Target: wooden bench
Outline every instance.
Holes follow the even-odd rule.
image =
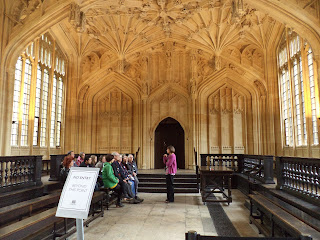
[[[264,191],[262,194],[266,197],[273,203],[296,217],[297,218],[306,223],[318,231],[320,231],[320,207],[306,201],[281,190],[270,190],[268,191]]]
[[[250,223],[254,223],[260,231],[266,236],[275,237],[275,226],[280,227],[284,235],[288,235],[292,237],[298,237],[302,239],[309,239],[320,240],[320,233],[316,230],[291,214],[278,206],[272,202],[266,197],[262,195],[258,194],[249,194],[250,202]],[[265,217],[269,220],[271,224],[271,229],[267,228],[264,222]],[[258,208],[254,214],[254,207]],[[260,223],[257,221],[260,220]]]
[[[105,193],[106,193],[105,196],[104,203],[107,208],[107,210],[109,210],[109,206],[110,206],[116,202],[117,198],[116,199],[116,194],[112,189],[108,188],[101,187],[100,190],[101,191]]]
[[[31,214],[39,210],[54,204],[55,206],[58,202],[60,197],[61,191],[57,191],[57,192],[37,198],[10,205],[2,208],[0,208],[0,226],[10,223],[12,221],[17,220],[21,220],[23,216],[31,216]]]
[[[55,207],[50,209],[34,215],[0,229],[0,239],[22,239],[39,234],[39,232],[43,231],[49,227],[53,227],[53,231],[52,234],[53,238],[58,237],[64,239],[72,234],[76,231],[73,227],[69,232],[67,225],[67,219],[63,218],[59,218],[55,217],[57,207]],[[95,219],[99,217],[103,217],[104,213],[103,208],[104,192],[95,192],[92,199],[92,203],[90,215],[93,217],[87,219],[84,223],[87,226]],[[64,231],[59,233],[57,229],[57,224],[64,222]],[[94,207],[99,202],[100,211],[96,211]]]
[[[189,231],[185,236],[185,240],[304,240],[301,238],[284,238],[286,237],[280,238],[274,238],[264,237],[266,238],[258,237],[230,237],[212,236],[203,236],[193,231]]]
[[[105,193],[101,191],[97,191],[99,192],[94,192],[93,197],[91,202],[90,215],[91,213],[93,217],[96,213],[102,213],[102,218],[104,214],[103,203],[103,202],[105,198]],[[96,209],[96,205],[98,205],[98,208],[99,210]]]
[[[13,204],[23,201],[29,200],[35,198],[42,196],[43,196],[44,188],[43,184],[42,186],[26,187],[28,188],[12,191],[10,191],[5,193],[1,193],[0,196],[0,208]]]
[[[55,217],[56,209],[57,208],[52,208],[50,209],[23,220],[0,229],[0,239],[22,239],[28,237],[42,229],[50,226],[57,222],[63,220],[60,218]]]

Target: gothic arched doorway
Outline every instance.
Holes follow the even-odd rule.
[[[155,161],[154,166],[155,169],[164,168],[162,157],[166,150],[167,146],[172,145],[176,148],[177,164],[178,169],[185,169],[185,135],[184,130],[178,121],[172,118],[168,117],[160,122],[155,131],[155,144],[154,149],[155,149],[154,153],[155,153],[154,157]]]

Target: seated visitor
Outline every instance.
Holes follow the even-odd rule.
[[[98,168],[99,168],[99,170],[98,181],[97,181],[99,185],[99,187],[103,186],[102,175],[102,171],[104,164],[105,162],[106,164],[106,157],[105,155],[101,155],[98,162],[96,163],[95,167]]]
[[[61,162],[60,168],[62,169],[63,167],[63,162],[66,157],[70,157],[71,156],[74,161],[74,151],[69,151],[65,157]]]
[[[67,156],[70,156],[74,159],[75,156],[74,151],[69,151],[67,154]]]
[[[60,176],[60,181],[64,184],[66,180],[71,167],[72,167],[74,163],[73,159],[75,159],[70,155],[68,155],[64,158],[63,163],[63,168],[61,169]]]
[[[94,168],[97,163],[97,156],[95,155],[91,155],[92,161],[91,165],[92,165]]]
[[[122,158],[122,160],[120,164],[123,169],[124,173],[127,176],[128,180],[129,185],[130,183],[131,189],[131,190],[134,196],[136,196],[135,189],[135,185],[133,176],[129,175],[128,171],[127,170],[127,164],[128,160],[126,155],[123,155],[123,158],[122,155],[120,155],[120,158]]]
[[[129,169],[129,164],[128,157],[124,155],[122,162],[123,168],[124,168],[124,172],[129,176],[129,183],[132,183],[132,191],[135,196],[135,200],[136,199],[141,202],[145,201],[137,196],[137,183],[134,176],[133,177],[132,171],[130,174]]]
[[[103,166],[106,161],[106,156],[102,155],[101,155],[98,162],[95,164],[95,167],[100,169],[100,173],[101,173]]]
[[[124,198],[125,201],[129,200],[131,204],[132,203],[141,203],[135,199],[135,195],[132,192],[130,183],[127,181],[129,180],[128,175],[126,175],[121,164],[121,156],[119,153],[115,152],[111,155],[113,155],[115,160],[112,164],[112,165],[115,175],[119,180],[119,182],[123,190]]]
[[[89,157],[89,159],[85,159],[80,165],[79,167],[93,167],[92,162],[92,157]]]
[[[106,162],[102,170],[102,175],[103,183],[105,188],[109,188],[113,190],[117,195],[117,200],[116,207],[123,207],[123,205],[121,202],[122,192],[122,188],[120,184],[119,183],[119,179],[115,177],[114,170],[113,172],[113,167],[110,165],[114,162],[114,158],[112,154],[111,156],[110,154],[106,156]]]
[[[138,191],[138,187],[139,181],[137,176],[138,172],[138,168],[136,162],[135,163],[134,158],[132,154],[129,154],[128,156],[128,160],[127,167],[128,173],[134,177],[135,185],[135,191],[137,196]]]
[[[75,166],[80,166],[81,163],[84,162],[85,158],[85,153],[84,152],[80,152],[80,153],[75,163]]]

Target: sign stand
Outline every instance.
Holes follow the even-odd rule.
[[[76,219],[76,223],[77,235],[77,240],[84,240],[84,230],[83,223],[83,219]]]
[[[84,234],[83,219],[87,219],[90,208],[92,198],[98,175],[99,171],[99,168],[91,168],[75,167],[71,167],[69,172],[61,194],[56,214],[56,217],[69,218],[76,219],[77,240],[84,240]]]

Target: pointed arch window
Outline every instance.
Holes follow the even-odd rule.
[[[13,105],[12,121],[11,138],[11,145],[14,146],[18,146],[19,123],[19,108],[21,89],[22,73],[22,69],[23,61],[21,56],[20,55],[15,66],[15,75],[14,86]]]
[[[60,49],[50,35],[46,33],[40,39],[29,45],[17,60],[15,68],[15,74],[13,100],[11,139],[11,145],[15,147],[34,145],[33,146],[45,147],[49,145],[51,147],[59,147],[61,144],[61,131],[63,123],[63,84],[65,80],[65,58]]]
[[[284,145],[287,146],[306,146],[308,143],[308,129],[312,129],[313,144],[319,144],[318,135],[316,98],[315,83],[313,67],[314,62],[313,60],[311,48],[306,52],[306,42],[300,38],[300,36],[290,29],[286,29],[278,51],[279,80],[279,84],[281,104],[281,117],[282,121]],[[310,112],[312,116],[311,122],[309,125],[306,117],[308,112]],[[305,92],[309,85],[310,95]],[[307,104],[310,100],[311,104]]]
[[[310,94],[311,104],[311,108],[312,126],[313,144],[316,145],[320,144],[319,143],[318,131],[317,116],[316,94],[316,92],[314,74],[314,64],[313,55],[311,47],[310,46],[307,52],[308,75],[309,79]]]

